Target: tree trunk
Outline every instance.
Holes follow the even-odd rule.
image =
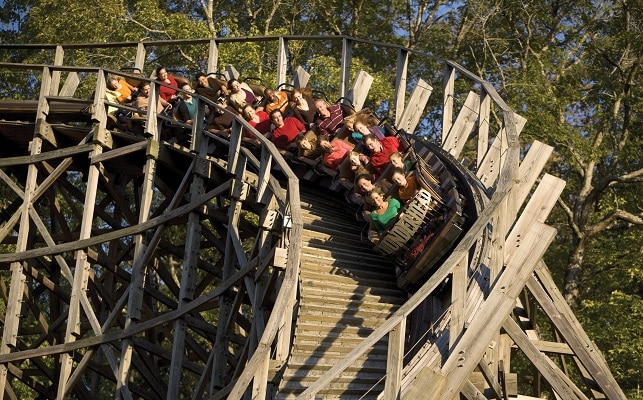
[[[582,284],[583,263],[586,245],[585,239],[576,239],[573,244],[573,250],[569,257],[568,263],[565,271],[564,288],[564,297],[569,306],[574,310],[578,308],[580,300],[580,291]]]

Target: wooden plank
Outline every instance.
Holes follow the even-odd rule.
[[[465,315],[468,278],[468,271],[469,267],[468,258],[463,258],[454,268],[452,274],[451,307],[451,318],[449,324],[449,348],[453,349],[459,337],[460,337],[464,330],[466,316]]]
[[[598,385],[608,398],[627,398],[611,373],[600,351],[588,337],[556,286],[544,262],[541,262],[535,272],[540,284],[534,277],[527,282],[527,287],[545,312],[561,335]]]
[[[214,38],[209,41],[209,46],[207,66],[206,73],[217,72],[218,64],[218,42]]]
[[[294,74],[293,79],[290,83],[296,88],[303,88],[307,86],[310,76],[310,75],[302,66],[298,66],[295,70]]]
[[[68,313],[67,328],[65,334],[64,342],[69,343],[74,342],[81,334],[81,326],[82,296],[86,291],[88,286],[90,265],[87,259],[87,252],[80,249],[75,254],[76,261],[73,284],[71,290],[71,295]],[[83,217],[80,226],[79,240],[91,238],[92,233],[92,227],[98,189],[99,177],[99,169],[94,165],[89,165],[87,182],[83,210]],[[69,353],[64,353],[61,358],[61,367],[58,381],[57,398],[64,398],[70,388],[67,382],[71,374],[73,365],[73,355]],[[104,90],[104,75],[99,73],[97,85],[97,91],[100,87]],[[102,151],[102,147],[96,145],[91,155],[100,154]]]
[[[77,72],[71,70],[68,74],[63,86],[57,96],[69,97],[73,96],[80,82]]]
[[[490,113],[491,97],[484,91],[481,96],[480,104],[478,128],[478,139],[476,163],[477,169],[479,169],[481,163],[489,147],[489,137]]]
[[[483,184],[487,187],[493,187],[502,167],[502,160],[505,155],[504,143],[506,143],[506,139],[503,139],[505,135],[505,129],[503,128],[494,139],[483,160],[479,163],[479,167],[476,175]],[[516,122],[515,129],[518,135],[519,135],[527,121],[524,117],[514,113],[513,116]]]
[[[432,92],[433,88],[420,78],[412,93],[411,97],[407,103],[407,105],[399,120],[398,128],[410,133],[414,131],[418,123],[424,112],[425,107]]]
[[[10,353],[17,343],[17,337],[22,311],[22,300],[25,290],[26,278],[23,271],[22,263],[16,262],[12,262],[10,267],[11,273],[11,282],[9,291],[9,295],[7,299],[5,317],[2,336],[2,341],[0,344],[0,356]],[[27,248],[30,228],[29,209],[31,207],[37,185],[38,168],[33,164],[28,166],[23,202],[19,210],[20,222],[16,247],[16,252],[23,251]],[[3,364],[0,367],[0,394],[4,394],[7,381],[7,366]],[[42,140],[35,138],[31,144],[31,154],[38,154],[42,148]]]
[[[226,75],[228,81],[229,80],[234,79],[238,79],[240,75],[240,74],[233,65],[229,64],[227,64],[225,68],[224,74]]]
[[[359,111],[362,109],[367,97],[374,79],[375,78],[363,70],[360,70],[354,82],[351,90],[348,97],[352,100],[352,105],[355,110]]]
[[[403,113],[406,91],[409,56],[408,50],[401,48],[398,51],[398,55],[396,72],[395,91],[394,99],[395,111],[395,126],[400,126],[400,119]]]
[[[341,64],[339,82],[339,97],[346,97],[347,93],[349,89],[349,85],[351,66],[352,60],[353,40],[345,36],[342,40],[342,47]]]
[[[393,329],[389,333],[387,360],[386,379],[384,392],[383,394],[385,399],[398,399],[400,392],[404,355],[404,347],[406,335],[406,320],[404,319]]]
[[[442,143],[444,143],[453,123],[453,115],[454,93],[455,69],[447,63],[444,68],[443,81],[443,102],[442,111],[443,109],[442,118],[442,133],[441,137]]]
[[[61,76],[61,70],[54,70],[52,74],[51,86],[49,91],[49,95],[50,94],[55,96],[57,94]],[[54,66],[59,66],[63,65],[64,49],[61,45],[57,45],[56,48],[54,58]]]
[[[475,125],[478,118],[478,113],[480,105],[480,98],[475,92],[470,91],[454,123],[448,133],[442,144],[443,149],[451,154],[457,159],[459,156],[468,138],[470,133]]]
[[[553,151],[553,147],[538,141],[532,143],[520,166],[518,176],[519,181],[509,195],[508,206],[508,215],[515,216],[528,195],[532,190],[533,186]],[[557,199],[560,193],[551,195]]]
[[[139,151],[147,149],[148,145],[148,141],[143,141],[136,143],[113,150],[96,155],[89,156],[90,163],[94,164],[102,162],[129,154]]]
[[[276,81],[277,85],[281,84],[286,82],[286,75],[288,63],[288,40],[281,35],[278,40],[277,63],[277,72]]]
[[[93,148],[93,144],[79,144],[81,145],[66,148],[58,149],[34,155],[12,157],[0,158],[0,168],[22,165],[42,163],[61,158],[65,158],[79,154],[90,152]]]
[[[490,368],[486,361],[482,358],[478,364],[478,368],[479,368],[484,379],[489,386],[493,392],[494,396],[499,399],[505,397],[506,393],[500,385],[496,376]]]
[[[560,370],[552,360],[540,352],[531,342],[513,319],[507,318],[503,326],[505,330],[516,344],[543,376],[555,391],[564,399],[588,399],[579,388]]]
[[[514,231],[521,232],[533,223],[543,223],[546,219],[556,203],[565,186],[566,182],[559,178],[546,174],[532,195],[529,201],[512,230],[511,237],[515,237]]]

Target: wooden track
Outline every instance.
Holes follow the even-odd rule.
[[[363,226],[345,206],[341,197],[324,195],[321,191],[308,188],[302,190],[302,209],[304,220],[303,242],[301,264],[301,289],[293,349],[284,371],[277,398],[293,398],[336,362],[344,357],[362,338],[367,336],[400,306],[406,298],[406,293],[395,285],[394,266],[373,251],[370,243],[361,238]],[[386,369],[387,340],[382,340],[368,353],[362,357],[328,388],[319,394],[325,398],[375,398],[381,393]]]

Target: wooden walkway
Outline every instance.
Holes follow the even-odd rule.
[[[301,286],[299,318],[297,322],[293,349],[279,389],[278,399],[294,398],[355,347],[400,306],[406,300],[406,293],[396,287],[393,265],[374,252],[371,244],[360,239],[363,222],[359,223],[341,199],[302,188],[302,212],[304,220],[304,238],[301,257]],[[383,379],[386,369],[387,342],[385,338],[317,396],[325,398],[364,399],[376,398],[383,390]]]

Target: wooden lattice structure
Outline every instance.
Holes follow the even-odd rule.
[[[398,304],[349,346],[340,344],[350,335],[345,327],[333,339],[339,346],[337,361],[324,364],[324,353],[302,375],[290,374],[302,340],[311,287],[324,283],[307,277],[307,257],[329,258],[329,264],[351,276],[346,257],[370,258],[369,246],[312,253],[310,243],[332,242],[332,229],[323,223],[342,212],[328,208],[313,196],[310,208],[301,206],[299,179],[271,142],[258,135],[259,147],[248,148],[242,142],[242,130],[255,130],[236,116],[229,141],[207,132],[200,122],[191,127],[189,148],[161,140],[160,129],[168,121],[153,111],[146,114],[142,136],[108,130],[104,93],[106,76],[124,72],[95,67],[65,65],[65,46],[50,46],[55,58],[47,65],[0,64],[2,71],[23,71],[37,77],[41,91],[36,103],[2,102],[0,174],[4,195],[0,225],[3,314],[0,353],[0,391],[6,399],[19,399],[22,392],[48,399],[79,398],[167,399],[190,398],[341,398],[350,396],[388,399],[509,398],[518,396],[511,352],[521,351],[559,399],[625,398],[602,357],[566,305],[541,258],[556,232],[544,223],[565,182],[541,172],[553,148],[536,141],[522,157],[518,136],[526,121],[509,108],[490,85],[454,62],[443,62],[440,144],[454,165],[469,142],[477,147],[475,171],[457,165],[465,178],[459,184],[470,185],[479,215],[442,263],[418,280],[418,287]],[[288,42],[296,40],[342,41],[339,93],[361,108],[372,80],[363,70],[350,85],[353,44],[382,46],[397,52],[394,100],[395,126],[413,134],[434,88],[418,77],[412,77],[417,86],[406,99],[409,59],[428,56],[408,49],[343,37],[323,38],[278,37],[246,39],[277,44],[276,81],[305,85],[310,76],[288,63]],[[208,49],[207,71],[219,71],[218,47],[242,39],[210,39],[156,43],[120,43],[136,49],[135,68],[146,71],[146,46],[197,45]],[[93,98],[73,97],[79,74],[96,80]],[[381,365],[360,358],[383,343],[386,349]],[[378,375],[372,390],[361,390],[359,372]],[[198,97],[195,121],[203,121],[208,100]],[[536,329],[550,322],[555,336],[547,341]],[[354,301],[355,315],[373,305],[372,300]],[[158,97],[159,83],[151,80],[151,99]],[[319,329],[319,344],[331,337],[329,331]],[[414,145],[419,153],[429,147],[418,138]],[[316,207],[325,210],[319,220],[311,216]],[[316,224],[324,234],[308,239]],[[294,379],[300,384],[296,390],[285,390]],[[350,368],[358,372],[344,385]],[[320,345],[313,352],[331,351]],[[329,312],[318,311],[320,321]]]

